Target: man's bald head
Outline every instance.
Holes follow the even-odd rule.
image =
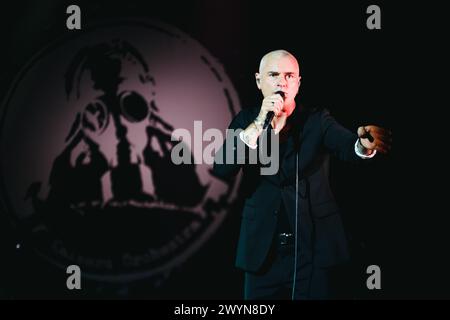
[[[292,54],[285,50],[277,50],[267,53],[261,60],[258,73],[255,73],[256,83],[257,87],[262,93],[264,97],[268,97],[283,91],[285,105],[289,108],[295,107],[295,103],[294,99],[298,92],[301,81],[300,82],[301,77],[299,73],[299,65],[296,58]]]
[[[259,73],[262,73],[266,65],[271,62],[275,60],[277,60],[281,58],[287,57],[293,60],[299,69],[299,65],[297,60],[294,55],[293,55],[289,52],[285,50],[279,49],[281,50],[275,50],[268,53],[263,56],[260,62],[259,69]]]

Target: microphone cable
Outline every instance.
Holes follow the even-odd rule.
[[[292,289],[291,300],[294,300],[295,295],[296,281],[297,271],[298,249],[298,224],[300,220],[300,218],[298,214],[298,164],[298,156],[299,152],[297,152],[296,155],[296,183],[295,204],[295,229],[294,242],[295,240],[294,249],[294,265],[293,280]]]

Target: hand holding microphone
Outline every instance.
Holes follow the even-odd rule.
[[[284,104],[284,92],[278,91],[276,93],[270,96],[265,97],[262,103],[261,108],[259,114],[256,118],[245,130],[240,133],[240,139],[251,148],[256,150],[257,144],[257,140],[260,135],[268,126],[272,120],[275,114],[279,115],[283,108]]]
[[[272,120],[275,115],[280,113],[283,107],[284,103],[284,92],[278,90],[274,95],[268,96],[263,100],[260,112],[256,120],[255,121],[258,125],[260,127],[264,130],[268,127]]]

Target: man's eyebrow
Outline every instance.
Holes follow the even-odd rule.
[[[281,73],[278,71],[268,71],[267,74],[279,74]],[[280,72],[286,74],[287,75],[293,75],[297,73],[294,72]]]

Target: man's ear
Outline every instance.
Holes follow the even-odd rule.
[[[296,95],[298,94],[300,89],[301,83],[301,77],[299,77],[298,82],[297,92]]]
[[[261,90],[260,80],[261,82],[260,75],[259,73],[255,73],[256,84],[259,90],[260,88]]]

